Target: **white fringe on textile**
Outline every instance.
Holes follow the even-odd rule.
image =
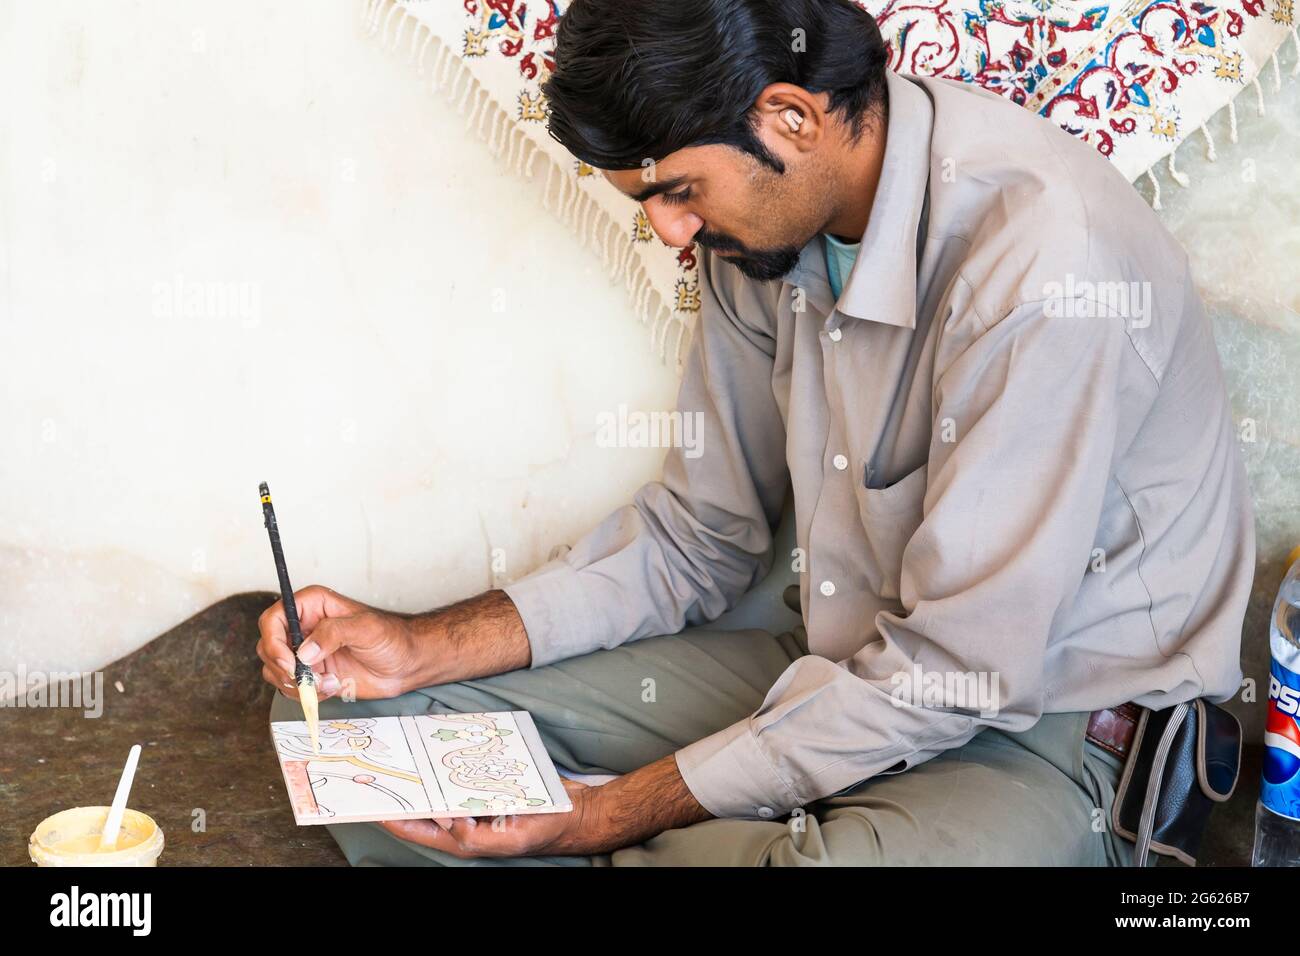
[[[390,50],[404,50],[420,76],[430,75],[430,92],[442,91],[486,145],[491,153],[528,181],[534,178],[534,163],[541,155],[545,168],[545,183],[542,191],[543,205],[574,231],[583,244],[599,254],[613,281],[623,280],[639,322],[650,327],[651,346],[663,361],[671,360],[680,372],[690,340],[690,316],[675,312],[664,301],[637,256],[630,230],[611,217],[554,158],[531,142],[524,128],[515,123],[511,111],[497,102],[479,82],[465,62],[430,29],[392,0],[362,0],[362,27]]]
[[[1230,142],[1236,144],[1239,137],[1235,98],[1230,100],[1219,110],[1206,119],[1199,129],[1206,143],[1206,156],[1209,161],[1217,161],[1218,157],[1214,139],[1209,129],[1209,123],[1221,112],[1226,112]],[[1190,134],[1175,147],[1167,157],[1168,173],[1173,180],[1184,188],[1190,186],[1191,178],[1176,167],[1175,158],[1178,151],[1191,138]],[[1254,88],[1257,114],[1262,116],[1266,115],[1264,90],[1261,81],[1267,64],[1262,66],[1248,84]],[[1152,188],[1151,202],[1152,208],[1158,211],[1162,209],[1160,184],[1154,173],[1158,160],[1144,172]],[[1295,62],[1289,72],[1289,76],[1294,77],[1300,74],[1300,24],[1291,26],[1291,37],[1296,55]],[[1270,57],[1272,72],[1272,90],[1275,94],[1282,89],[1282,75],[1278,57],[1281,50],[1280,46]]]

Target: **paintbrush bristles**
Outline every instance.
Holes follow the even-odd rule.
[[[312,744],[313,753],[319,753],[318,722],[319,703],[314,678],[301,681],[298,685],[299,695]]]

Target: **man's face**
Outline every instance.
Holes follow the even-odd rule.
[[[795,267],[800,251],[830,219],[835,185],[817,175],[817,157],[792,151],[784,155],[778,142],[773,149],[785,164],[785,173],[779,173],[750,154],[729,146],[713,145],[684,148],[639,170],[605,171],[605,175],[620,191],[640,201],[654,231],[670,246],[685,247],[693,241],[716,252],[751,278],[763,280],[779,278]]]

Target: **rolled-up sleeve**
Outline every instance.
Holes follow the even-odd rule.
[[[900,593],[903,612],[881,611],[874,620],[880,637],[843,662],[807,655],[786,669],[753,716],[677,752],[677,762],[688,787],[706,809],[722,817],[769,817],[844,790],[878,774],[903,770],[963,744],[987,725],[1018,732],[1035,724],[1043,712],[1044,660],[1054,618],[1076,592],[1088,568],[1117,442],[1120,403],[1135,398],[1126,384],[1147,375],[1124,320],[1093,306],[1057,302],[1021,305],[995,323],[975,322],[980,333],[939,371],[934,387],[933,424],[921,521],[902,554]]]
[[[770,293],[769,284],[740,282],[733,266],[717,263],[706,252],[700,261],[701,312],[676,405],[683,421],[690,415],[693,442],[669,448],[662,480],[642,486],[631,504],[614,512],[560,556],[504,588],[521,615],[531,647],[533,667],[653,635],[678,633],[684,626],[705,623],[727,611],[771,566],[772,534],[790,480],[784,456],[785,428],[772,388],[774,341],[772,330],[742,318],[772,314],[755,297]]]

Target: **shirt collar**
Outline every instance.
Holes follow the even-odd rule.
[[[933,107],[927,94],[911,80],[887,68],[888,118],[882,172],[858,255],[837,302],[832,302],[826,268],[824,246],[820,236],[803,248],[798,263],[786,281],[804,288],[811,303],[827,313],[833,306],[846,316],[914,329],[916,325],[916,301],[918,233],[924,227],[922,212],[926,205],[929,178]]]

